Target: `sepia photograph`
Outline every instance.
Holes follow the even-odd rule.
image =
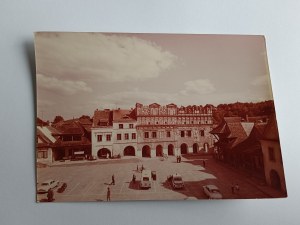
[[[185,34],[45,32],[36,32],[35,37],[36,79],[36,202],[80,202],[93,201],[98,202],[152,200],[180,200],[286,198],[287,194],[280,143],[267,56],[265,36],[257,35],[217,35]]]

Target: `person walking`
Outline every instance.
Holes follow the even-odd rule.
[[[110,196],[111,198],[111,194],[110,187],[108,187],[107,190],[107,201],[110,201],[111,200]]]
[[[206,163],[204,159],[203,162],[202,161],[203,164],[204,169],[206,167]]]
[[[54,198],[54,193],[52,189],[51,188],[48,190],[47,197],[48,202],[52,202],[54,200],[53,196]]]
[[[136,180],[136,178],[135,173],[134,175],[133,173],[133,177],[132,180],[134,184]]]
[[[233,183],[232,182],[231,189],[233,195],[235,192],[235,187]]]
[[[115,178],[113,174],[112,176],[112,180],[111,185],[115,185]]]

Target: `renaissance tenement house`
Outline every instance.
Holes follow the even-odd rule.
[[[118,109],[116,110],[96,110],[94,114],[94,121],[92,131],[92,152],[93,156],[102,157],[102,156],[129,155],[141,157],[152,157],[166,155],[175,155],[204,152],[208,152],[208,150],[213,144],[212,137],[209,132],[211,131],[213,123],[212,116],[212,106],[208,105],[204,107],[198,106],[177,107],[174,103],[164,106],[155,103],[148,105],[144,105],[137,103],[135,109],[127,110]]]

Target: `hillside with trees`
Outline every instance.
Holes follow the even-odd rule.
[[[216,107],[215,108],[213,112],[213,117],[216,123],[217,123],[221,122],[224,117],[228,117],[237,116],[241,117],[245,119],[247,115],[248,116],[250,117],[257,116],[267,116],[275,112],[274,102],[273,100],[269,100],[269,101],[260,102],[256,103],[243,103],[239,102],[228,104],[220,104]]]

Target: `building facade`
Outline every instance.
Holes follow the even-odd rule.
[[[275,114],[271,116],[271,117],[267,125],[262,138],[260,139],[262,150],[263,155],[264,167],[265,177],[267,184],[285,193],[287,193],[284,173],[282,157],[278,129]]]
[[[137,142],[136,125],[135,112],[132,110],[122,110],[124,109],[111,110],[105,109],[107,110],[96,110],[94,113],[94,121],[92,131],[92,155],[99,158],[103,157],[124,156],[139,156],[137,152]]]
[[[153,157],[167,155],[177,155],[194,153],[207,152],[213,144],[213,139],[209,132],[211,131],[213,123],[212,114],[212,106],[196,106],[178,107],[174,104],[162,106],[156,103],[148,105],[144,105],[137,103],[135,109],[125,110],[120,109],[112,110],[96,110],[94,114],[94,122],[92,130],[92,154],[99,157],[105,154],[109,156],[121,155],[119,156],[129,155],[141,157]],[[112,135],[107,139],[107,135]]]

